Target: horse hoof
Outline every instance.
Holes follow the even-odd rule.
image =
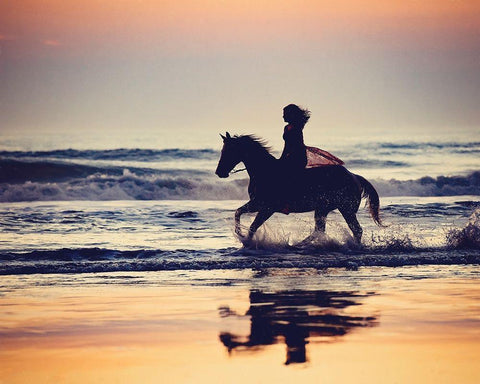
[[[253,244],[252,240],[247,237],[239,237],[239,239],[241,242],[244,248],[248,248],[246,249],[252,248]]]
[[[248,238],[248,236],[244,236],[239,230],[239,232],[235,232],[235,234],[238,240],[244,244],[249,241]]]
[[[245,236],[239,235],[237,237],[243,245],[244,247],[249,248],[254,244],[253,236],[248,236],[250,235]]]

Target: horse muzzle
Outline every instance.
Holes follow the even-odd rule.
[[[222,170],[217,169],[215,173],[218,177],[223,178],[227,178],[229,176],[229,172],[226,172]]]

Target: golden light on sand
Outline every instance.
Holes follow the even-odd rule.
[[[402,290],[396,289],[383,279],[381,294],[361,296],[361,304],[330,311],[345,316],[361,316],[374,315],[378,323],[375,327],[360,328],[343,336],[329,337],[310,337],[307,341],[307,361],[303,364],[285,365],[286,341],[281,337],[271,345],[234,349],[229,353],[218,337],[223,330],[245,335],[252,331],[251,315],[248,288],[242,285],[226,288],[208,287],[140,286],[89,286],[31,288],[21,294],[2,298],[0,302],[2,313],[2,341],[0,373],[6,383],[37,382],[103,383],[126,382],[211,382],[212,378],[219,382],[274,381],[296,380],[334,382],[384,383],[393,381],[419,383],[429,381],[442,382],[453,377],[463,383],[474,383],[477,377],[476,357],[480,340],[478,329],[478,307],[470,298],[478,296],[478,290],[471,281],[433,280],[402,283]],[[228,319],[219,315],[219,308],[226,305],[236,314]],[[157,279],[168,274],[149,274]]]

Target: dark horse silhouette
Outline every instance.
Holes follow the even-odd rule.
[[[363,231],[356,217],[360,202],[363,197],[368,198],[369,208],[372,217],[377,225],[382,225],[379,215],[379,197],[374,187],[363,177],[349,172],[345,167],[338,165],[323,166],[314,168],[307,168],[294,175],[285,170],[284,163],[274,157],[262,141],[252,135],[232,136],[227,131],[226,136],[221,135],[224,142],[219,162],[215,173],[222,178],[226,178],[238,163],[243,162],[251,180],[247,189],[251,200],[236,210],[235,215],[235,231],[237,235],[241,236],[240,218],[242,214],[258,212],[249,229],[247,239],[251,240],[254,234],[261,225],[276,212],[285,212],[286,206],[289,212],[304,212],[315,211],[315,232],[325,232],[326,218],[329,212],[335,209],[340,211],[352,232],[356,241],[360,244]]]

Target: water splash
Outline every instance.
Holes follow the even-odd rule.
[[[344,226],[334,222],[329,222],[328,233],[312,231],[312,221],[297,218],[289,223],[278,221],[267,222],[262,225],[251,239],[235,234],[236,238],[241,242],[244,248],[251,250],[257,250],[270,251],[280,253],[294,252],[309,253],[315,253],[331,251],[334,252],[348,252],[362,249],[362,245],[358,244],[353,237],[350,231]],[[248,233],[248,227],[242,225],[242,234]]]
[[[446,237],[447,243],[447,247],[453,249],[480,249],[480,209],[476,209],[470,217],[469,221],[465,227],[461,229],[453,229],[448,232]]]

